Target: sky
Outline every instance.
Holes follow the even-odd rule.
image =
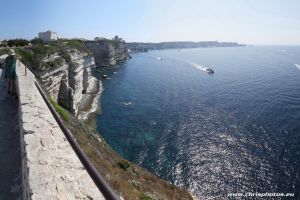
[[[300,0],[294,0],[0,0],[0,40],[6,39],[19,38],[31,39],[37,36],[38,32],[49,30],[56,31],[61,38],[81,38],[92,39],[98,37],[112,38],[115,34],[130,42],[151,42],[174,41],[232,41],[245,44],[278,45],[300,45]]]

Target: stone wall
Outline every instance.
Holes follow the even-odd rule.
[[[121,40],[110,40],[102,39],[104,40],[90,41],[85,41],[85,45],[94,53],[95,61],[98,67],[99,66],[109,66],[114,65],[119,62],[127,59],[128,58],[128,54],[125,41]]]
[[[25,66],[18,62],[16,70],[17,72],[17,89],[19,96],[19,112],[22,155],[22,187],[24,200],[34,199],[58,199],[62,200],[67,199],[104,199],[104,198],[79,159],[59,127],[35,85],[35,77],[28,69],[25,77]]]

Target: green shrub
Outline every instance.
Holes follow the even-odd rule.
[[[152,200],[152,198],[143,193],[140,197],[140,200]]]
[[[2,48],[4,49],[0,49],[0,56],[5,54],[9,54],[11,52],[9,48]]]
[[[65,53],[63,53],[62,56],[62,58],[68,63],[72,62],[71,61],[71,56],[69,54]]]
[[[17,55],[21,56],[23,60],[21,61],[25,61],[25,64],[32,63],[34,59],[32,58],[34,57],[32,53],[32,52],[29,51],[24,49],[16,49],[15,52]]]
[[[68,42],[67,40],[66,47],[69,49],[76,49],[81,52],[85,52],[89,54],[90,55],[92,55],[92,53],[85,45],[83,41],[79,40],[69,40]]]
[[[35,38],[30,41],[32,45],[33,44],[43,44],[44,43],[42,39],[36,38]]]
[[[78,40],[71,40],[67,41],[67,46],[69,47],[79,49],[77,50],[84,48],[84,45],[82,41]]]
[[[44,44],[37,44],[33,46],[32,45],[31,50],[32,50],[34,54],[46,55],[52,50],[47,46],[42,45]]]
[[[49,66],[52,68],[54,68],[62,65],[63,63],[63,59],[62,58],[58,58],[52,61],[48,61],[47,64]]]
[[[21,60],[26,66],[36,69],[39,68],[40,64],[40,57],[39,59],[38,55],[34,54],[31,50],[32,49],[19,48],[17,49],[15,49],[15,53],[20,56],[22,57]]]
[[[7,47],[7,41],[2,41],[0,45],[0,47]]]
[[[52,99],[50,98],[49,100],[52,105],[64,121],[68,122],[70,118],[70,115],[68,111],[63,108],[56,102]]]
[[[122,169],[126,171],[127,169],[131,167],[130,163],[128,161],[124,160],[123,160],[119,162],[118,161],[118,166]]]
[[[13,40],[8,40],[7,43],[8,46],[10,47],[17,46],[15,47],[27,46],[29,42],[27,40],[23,39],[11,39]]]

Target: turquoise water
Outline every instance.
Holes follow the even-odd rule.
[[[108,73],[111,79],[103,81],[104,90],[101,101],[102,114],[97,117],[97,127],[103,136],[114,149],[126,158],[146,168],[156,175],[180,186],[186,187],[196,196],[201,199],[226,198],[229,192],[300,192],[300,71],[295,64],[300,64],[300,47],[276,46],[270,47],[199,48],[195,49],[171,50],[164,50],[133,54],[132,59],[119,66],[96,70],[95,75],[99,77],[101,73]],[[202,70],[201,66],[209,66],[215,70],[215,74],[209,74]]]

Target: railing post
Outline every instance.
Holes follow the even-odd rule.
[[[21,67],[21,57],[17,56],[16,58],[17,60],[18,66]],[[25,76],[27,76],[27,69],[26,65],[24,65],[25,71]]]

